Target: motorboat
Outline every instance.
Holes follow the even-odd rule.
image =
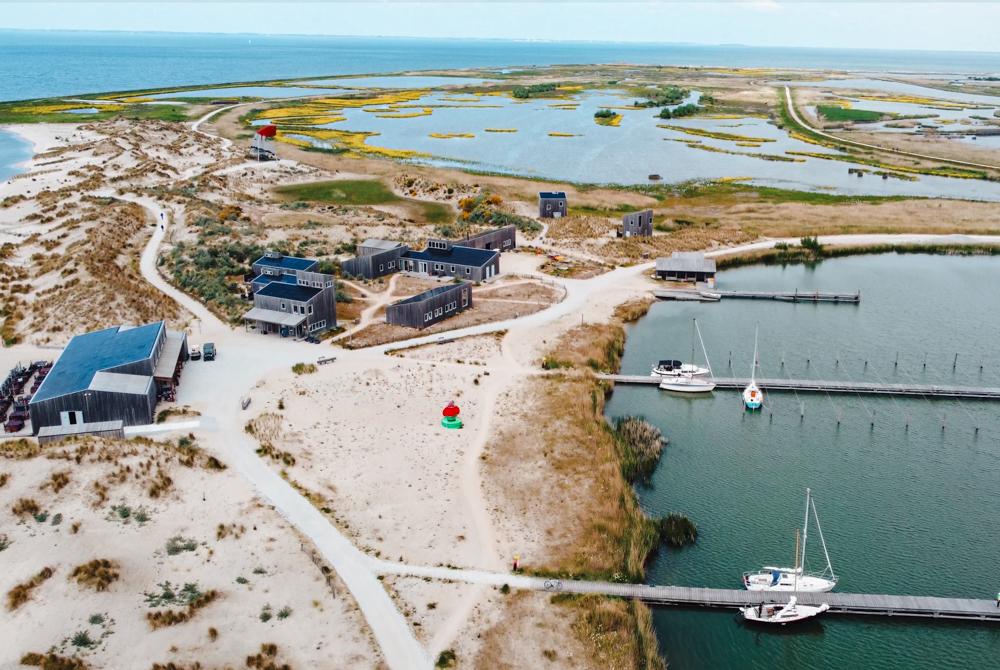
[[[837,586],[837,578],[834,573],[819,521],[811,491],[807,487],[806,494],[805,516],[802,531],[801,553],[798,544],[798,530],[796,536],[796,568],[766,566],[757,572],[747,572],[742,575],[743,586],[751,591],[770,591],[787,592],[791,591],[814,592],[829,592]],[[816,524],[826,563],[824,570],[818,573],[808,573],[804,571],[810,512]]]
[[[688,373],[677,376],[663,377],[660,382],[659,387],[661,390],[665,390],[683,393],[707,393],[713,391],[717,384],[710,378],[699,377]]]
[[[816,606],[810,605],[802,605],[797,602],[796,596],[791,596],[787,603],[765,603],[739,608],[745,621],[754,623],[784,625],[802,621],[818,616],[829,609],[827,602]]]
[[[657,376],[657,368],[661,366],[670,368],[670,374],[664,374],[660,375],[659,389],[682,393],[707,393],[713,391],[716,386],[711,367],[697,321],[693,318],[692,349],[692,360],[694,348],[693,344],[695,335],[700,343],[705,360],[705,367],[702,368],[694,364],[684,364],[677,360],[661,361],[653,369],[652,376]]]
[[[679,377],[686,374],[697,376],[706,375],[711,372],[708,368],[698,366],[692,363],[684,363],[679,360],[660,360],[652,367],[651,376],[656,377]]]

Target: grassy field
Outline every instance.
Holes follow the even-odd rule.
[[[275,189],[275,193],[284,200],[330,203],[355,206],[405,204],[419,211],[426,223],[437,224],[450,222],[454,217],[453,211],[445,204],[402,198],[391,191],[383,182],[376,180],[334,180],[291,185]]]
[[[144,119],[171,121],[188,121],[193,106],[179,104],[175,105],[144,105],[140,104],[128,105],[121,109],[110,109],[90,114],[76,114],[63,111],[44,111],[44,106],[39,106],[37,111],[32,111],[30,106],[23,103],[0,103],[0,123],[20,124],[25,123],[85,123],[119,117],[137,120]],[[93,106],[81,102],[77,107],[85,109]]]
[[[817,108],[818,113],[827,120],[837,122],[845,121],[865,123],[879,121],[889,115],[874,111],[859,109],[847,108],[835,105],[819,105]]]

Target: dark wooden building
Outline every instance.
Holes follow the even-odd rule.
[[[646,237],[652,236],[653,232],[653,210],[648,209],[642,211],[630,213],[623,215],[622,226],[619,232],[619,237],[625,237],[625,238],[637,236]]]
[[[455,245],[480,249],[504,251],[512,250],[516,248],[516,235],[517,229],[515,225],[509,225],[499,228],[483,232],[454,241]]]
[[[439,322],[471,307],[472,303],[471,283],[461,282],[437,287],[388,306],[386,310],[386,323],[421,329]]]
[[[160,395],[171,393],[179,381],[181,369],[188,356],[186,334],[167,330],[164,321],[137,327],[120,326],[75,336],[69,343],[28,404],[34,434],[47,427],[66,427],[66,430],[48,430],[46,434],[107,432],[109,423],[127,426],[153,423],[156,403]]]
[[[706,282],[714,284],[714,280],[716,272],[716,262],[712,259],[707,259],[702,252],[673,252],[670,258],[660,258],[656,260],[655,271],[657,278],[675,281],[683,281]]]
[[[565,192],[539,192],[539,218],[554,218],[565,217],[567,214],[567,198]]]
[[[358,248],[358,255],[354,258],[344,261],[341,266],[344,274],[348,276],[372,279],[391,274],[399,270],[399,257],[409,251],[409,246],[397,242],[374,239],[366,239]]]
[[[311,272],[299,272],[295,284],[282,281],[273,281],[255,291],[253,295],[254,307],[244,314],[246,325],[255,327],[262,334],[275,333],[285,337],[300,338],[317,334],[336,327],[336,291],[334,277],[328,274]]]
[[[448,276],[475,282],[488,280],[500,273],[500,252],[496,250],[480,249],[456,245],[449,241],[431,239],[425,251],[409,251],[400,257],[401,269],[437,277]]]

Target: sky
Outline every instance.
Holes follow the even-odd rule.
[[[281,3],[175,2],[66,2],[2,2],[0,28],[31,29],[254,33],[282,34],[435,37],[656,42],[836,48],[871,48],[1000,52],[1000,3],[922,2],[794,2],[770,0],[692,3],[678,2],[436,2],[285,2]]]

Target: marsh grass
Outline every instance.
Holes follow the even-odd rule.
[[[70,579],[75,581],[82,587],[88,587],[98,591],[106,591],[112,583],[120,579],[120,569],[118,563],[109,559],[94,559],[86,563],[76,566],[70,574]]]
[[[46,581],[52,577],[54,573],[54,569],[50,567],[45,567],[29,580],[13,587],[7,594],[7,606],[8,610],[13,611],[20,607],[30,599],[33,591]]]

